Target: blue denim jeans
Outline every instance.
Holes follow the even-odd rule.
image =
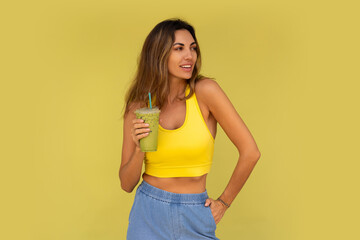
[[[164,191],[149,184],[143,181],[137,189],[133,205],[130,212],[129,219],[129,224],[127,232],[127,240],[193,240],[212,239],[219,240],[215,235],[216,225],[210,207],[204,207],[205,201],[208,198],[207,191],[197,194],[181,194]]]

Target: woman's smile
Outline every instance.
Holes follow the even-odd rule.
[[[180,65],[180,66],[184,71],[188,72],[192,72],[193,68],[193,65],[191,64],[183,64],[185,65]]]

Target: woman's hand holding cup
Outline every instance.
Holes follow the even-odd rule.
[[[140,139],[144,138],[144,137],[148,136],[150,131],[149,124],[146,123],[145,124],[143,119],[135,119],[133,120],[132,137],[137,147],[140,148]]]

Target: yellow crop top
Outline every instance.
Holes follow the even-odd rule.
[[[145,173],[153,176],[166,178],[167,177],[191,177],[200,176],[209,172],[211,168],[215,141],[208,128],[205,122],[199,107],[195,93],[190,98],[186,100],[186,113],[185,120],[182,126],[179,128],[172,130],[165,129],[159,125],[158,138],[158,147],[156,152],[145,152]],[[186,96],[189,92],[189,85],[186,86]]]

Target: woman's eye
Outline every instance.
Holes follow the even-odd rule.
[[[180,51],[183,50],[183,47],[179,47],[175,48],[176,51]],[[195,50],[196,52],[197,48],[198,47],[192,47],[191,50]]]

